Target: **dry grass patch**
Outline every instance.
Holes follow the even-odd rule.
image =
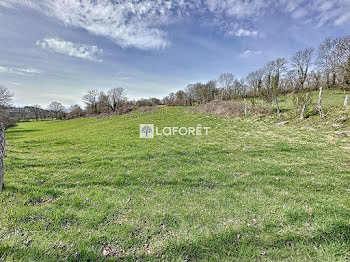
[[[199,113],[208,114],[219,115],[227,117],[240,117],[245,115],[244,103],[234,102],[212,101],[211,102],[199,106],[194,112]],[[250,106],[247,107],[247,113],[251,115],[265,115],[273,113],[274,112],[270,109],[259,105],[254,107]]]

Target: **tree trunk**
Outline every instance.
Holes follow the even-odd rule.
[[[247,115],[248,114],[247,107],[247,101],[248,100],[244,99],[244,114]]]
[[[3,187],[3,157],[5,150],[5,134],[4,127],[2,123],[0,123],[0,191],[2,191]]]
[[[336,84],[336,73],[333,73],[332,76],[332,88],[335,88]]]
[[[324,116],[322,106],[322,85],[319,90],[318,105],[318,110],[320,114],[320,117],[323,118]]]
[[[295,110],[295,115],[298,115],[299,107],[299,94],[296,94]]]
[[[349,96],[350,95],[346,95],[344,102],[344,106],[348,106]]]
[[[330,89],[330,76],[328,75],[330,75],[328,71],[327,70],[326,77],[327,88]]]
[[[0,156],[0,193],[3,189],[3,156]]]
[[[280,110],[277,98],[277,96],[275,96],[275,100],[277,111],[277,115],[280,116]]]
[[[309,95],[309,93],[306,93],[305,98],[305,99],[302,109],[300,117],[300,119],[304,119],[305,111],[307,106]]]
[[[297,95],[296,100],[296,106],[298,109],[299,105],[299,95]]]

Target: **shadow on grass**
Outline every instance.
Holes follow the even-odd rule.
[[[330,259],[336,257],[346,259],[350,259],[350,225],[344,222],[336,222],[328,227],[325,231],[317,230],[312,237],[303,237],[299,235],[286,234],[283,236],[276,236],[269,241],[265,241],[255,236],[261,232],[254,228],[250,228],[240,231],[233,231],[225,232],[207,237],[204,237],[197,241],[173,244],[169,244],[166,248],[159,253],[147,258],[147,255],[145,260],[163,259],[172,260],[181,258],[184,261],[193,261],[217,259],[225,259],[230,258],[239,261],[256,261],[261,259],[265,256],[271,259],[287,259],[293,251],[296,245],[301,245],[309,247],[308,250],[310,256],[315,257],[315,247],[338,244],[342,247],[342,252],[337,251],[337,253],[329,254]]]
[[[209,190],[224,188],[233,188],[239,191],[243,191],[250,187],[259,183],[259,182],[245,180],[235,181],[228,183],[207,180],[201,179],[196,180],[186,179],[177,180],[173,179],[165,181],[152,180],[152,179],[140,181],[135,181],[133,177],[128,178],[124,177],[116,177],[113,181],[101,180],[95,180],[80,182],[55,183],[55,188],[86,188],[90,186],[97,186],[114,187],[118,188],[123,187],[135,187],[135,186],[147,188],[148,187],[161,187],[168,188],[175,187],[184,188],[182,187],[191,188],[201,188]]]
[[[97,254],[92,251],[83,249],[73,252],[68,252],[65,250],[56,250],[54,245],[51,250],[44,250],[31,246],[26,247],[24,243],[22,247],[14,246],[16,247],[5,245],[0,245],[0,260],[8,258],[9,261],[75,261],[105,261],[102,256],[102,254]]]
[[[316,230],[312,237],[306,237],[296,234],[286,233],[283,235],[275,235],[265,241],[256,236],[263,232],[258,229],[253,227],[245,228],[241,230],[232,230],[207,236],[202,235],[195,240],[187,241],[180,243],[168,242],[168,245],[160,251],[152,254],[142,254],[136,255],[132,252],[126,252],[125,256],[107,257],[113,261],[209,261],[217,261],[230,259],[228,261],[257,261],[266,259],[275,260],[288,259],[292,256],[296,259],[303,259],[299,256],[305,256],[305,259],[311,257],[317,260],[324,258],[324,260],[335,259],[350,259],[350,225],[342,220],[329,225],[325,230]],[[92,251],[91,246],[95,244],[91,243],[83,247],[79,244],[75,250],[55,250],[54,248],[46,250],[41,250],[34,246],[25,247],[24,243],[17,243],[17,246],[9,246],[4,244],[0,244],[0,255],[3,259],[10,258],[17,260],[28,259],[32,258],[35,261],[50,261],[59,260],[72,261],[105,261],[101,251]],[[333,248],[334,253],[327,253],[328,258],[320,257],[325,255],[322,253],[317,253],[318,248],[325,250],[327,245]],[[301,245],[305,247],[304,254],[295,253],[295,248]],[[334,249],[335,244],[340,248]]]
[[[6,137],[9,139],[17,139],[22,137],[26,135],[27,134],[41,131],[41,129],[22,129],[16,128],[18,129],[10,129],[6,131]]]

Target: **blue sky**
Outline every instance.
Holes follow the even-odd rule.
[[[15,93],[15,105],[39,104],[45,107],[52,101],[58,101],[67,106],[77,103],[81,104],[81,98],[84,92],[90,89],[107,90],[114,87],[125,87],[129,98],[134,99],[145,97],[162,97],[173,91],[184,88],[188,83],[203,82],[217,78],[220,73],[233,73],[238,79],[261,67],[267,62],[278,57],[289,57],[297,50],[309,47],[316,47],[326,36],[335,37],[350,34],[350,0],[248,0],[181,0],[177,1],[157,0],[136,1],[88,0],[0,0],[0,84],[5,86]]]

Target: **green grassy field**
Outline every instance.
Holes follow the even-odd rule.
[[[285,118],[251,116],[235,119],[189,113],[187,108],[175,107],[126,116],[23,123],[7,131],[8,150],[5,160],[5,189],[0,196],[0,261],[95,261],[109,259],[113,260],[178,261],[348,261],[350,257],[350,125],[348,121],[338,128],[331,126],[336,117],[350,114],[350,109],[341,108],[344,96],[340,91],[325,92],[325,106],[331,111],[323,121],[316,115],[302,121],[295,118],[286,125],[275,126]],[[208,136],[165,136],[146,139],[139,139],[139,124],[151,123],[157,126],[211,126]],[[287,97],[281,100],[282,109],[287,112],[292,102]]]

